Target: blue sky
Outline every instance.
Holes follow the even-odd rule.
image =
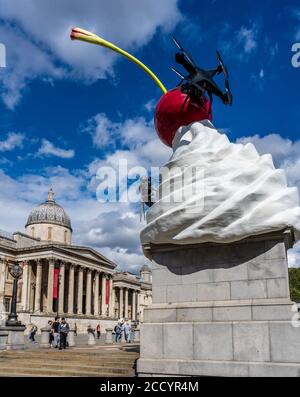
[[[157,138],[152,126],[153,109],[160,96],[160,92],[148,77],[134,65],[104,49],[69,40],[69,31],[74,25],[90,30],[128,50],[147,64],[170,89],[178,83],[177,77],[169,70],[174,64],[175,49],[170,36],[175,35],[193,55],[202,67],[215,67],[215,50],[219,48],[229,68],[234,101],[233,108],[223,106],[217,99],[214,104],[214,125],[224,130],[232,141],[253,141],[261,153],[272,152],[276,165],[286,169],[290,185],[300,186],[299,117],[300,68],[291,67],[292,45],[300,40],[300,1],[267,0],[263,1],[173,0],[150,1],[146,0],[108,1],[52,0],[51,5],[45,0],[0,0],[0,43],[5,44],[7,52],[7,68],[0,68],[0,206],[0,228],[8,230],[22,230],[30,209],[45,198],[48,187],[53,186],[58,200],[66,208],[73,220],[75,242],[94,246],[125,268],[135,270],[145,262],[140,251],[138,233],[141,227],[136,206],[98,204],[95,193],[97,185],[95,177],[97,168],[102,165],[114,165],[120,157],[127,158],[130,165],[161,166],[171,153]],[[292,266],[298,259],[298,250],[291,254]]]

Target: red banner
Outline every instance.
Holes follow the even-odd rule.
[[[55,268],[54,270],[54,274],[53,291],[53,299],[58,299],[58,294],[59,274],[60,270]]]
[[[106,302],[107,306],[109,304],[110,288],[110,280],[108,279],[106,279]]]

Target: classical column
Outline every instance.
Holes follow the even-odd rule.
[[[106,309],[106,277],[105,273],[102,273],[102,297],[101,314],[103,316],[107,316]]]
[[[140,293],[138,293],[137,296],[137,311],[136,316],[140,323],[143,322],[143,310],[141,310],[141,304],[142,306],[145,302],[144,299],[144,295],[143,295]]]
[[[42,263],[39,259],[37,262],[36,278],[35,287],[35,297],[34,308],[34,312],[40,312],[41,306],[41,297],[42,279]]]
[[[132,299],[132,320],[137,320],[136,317],[136,292],[137,291],[133,290]]]
[[[119,287],[119,315],[120,319],[123,318],[124,311],[123,310],[123,287]]]
[[[74,265],[71,264],[69,268],[69,272],[68,289],[68,314],[73,314],[74,312]]]
[[[92,280],[92,273],[91,269],[87,269],[87,274],[86,291],[86,315],[91,315],[91,304]]]
[[[59,300],[59,304],[58,309],[59,313],[63,314],[64,312],[64,303],[65,279],[65,264],[63,261],[60,266],[60,270],[59,289],[59,297],[58,295]]]
[[[83,268],[81,267],[79,267],[78,274],[78,283],[77,300],[77,314],[82,314],[83,293]]]
[[[109,315],[110,317],[114,317],[114,313],[115,297],[113,286],[113,277],[111,274],[110,283],[110,291],[109,308]]]
[[[28,291],[29,277],[29,273],[30,269],[29,264],[26,260],[23,265],[23,278],[22,291],[21,302],[22,310],[26,311],[29,307],[28,296],[29,295]]]
[[[99,315],[99,272],[97,271],[95,272],[94,287],[94,315],[97,316]]]
[[[53,296],[54,276],[54,259],[52,258],[51,257],[48,261],[49,265],[48,270],[48,277],[47,296],[47,311],[48,313],[52,313],[53,311]]]
[[[125,288],[125,312],[124,316],[127,320],[128,318],[128,295],[129,291],[128,288]]]
[[[5,290],[6,272],[6,263],[5,259],[1,259],[0,262],[0,313],[2,309],[4,312],[4,304]],[[3,305],[3,310],[2,308]]]
[[[27,298],[28,300],[27,305],[27,309],[29,312],[33,312],[34,310],[34,288],[33,277],[33,273],[32,262],[29,262],[28,282],[28,293]]]

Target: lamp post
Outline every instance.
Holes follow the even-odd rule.
[[[9,270],[10,275],[13,277],[13,289],[11,306],[7,321],[6,322],[6,326],[16,326],[16,327],[21,325],[21,322],[18,321],[17,308],[17,298],[18,280],[22,277],[23,271],[18,262],[16,264],[12,266]]]

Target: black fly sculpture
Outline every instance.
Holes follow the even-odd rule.
[[[214,95],[220,98],[225,105],[232,105],[232,95],[230,90],[228,70],[223,61],[219,52],[216,53],[219,64],[215,69],[209,70],[204,70],[197,66],[193,59],[188,53],[180,44],[176,38],[173,38],[175,44],[180,51],[176,55],[176,62],[184,68],[188,73],[187,77],[174,68],[171,69],[182,79],[178,86],[180,86],[183,93],[187,94],[183,108],[189,98],[196,99],[196,100],[207,93],[210,99],[210,103],[212,104],[213,96]],[[212,78],[224,72],[225,80],[225,91],[224,93]]]

